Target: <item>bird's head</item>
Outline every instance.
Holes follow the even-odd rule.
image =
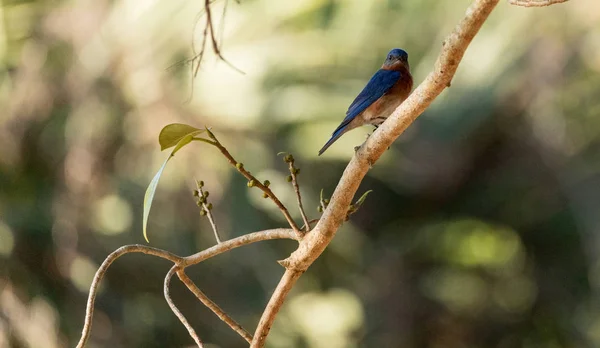
[[[409,71],[408,53],[402,49],[395,48],[389,52],[383,65],[383,68],[392,69],[396,69],[401,66],[404,66]]]

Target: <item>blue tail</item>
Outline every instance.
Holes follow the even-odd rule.
[[[332,135],[332,136],[328,142],[322,147],[318,154],[319,156],[323,153],[340,137],[345,133],[347,129],[347,124],[346,126],[338,128]]]

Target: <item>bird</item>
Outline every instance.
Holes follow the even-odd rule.
[[[377,128],[409,95],[413,86],[413,81],[408,60],[408,54],[404,49],[394,48],[388,54],[382,66],[371,78],[364,88],[351,104],[346,112],[346,116],[341,123],[335,130],[330,138],[321,149],[318,154],[320,156],[340,137],[347,132],[362,125],[369,124],[373,125]]]

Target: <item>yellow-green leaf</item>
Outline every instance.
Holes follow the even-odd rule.
[[[161,147],[161,151],[179,144],[181,140],[188,136],[192,137],[206,130],[199,129],[185,124],[174,123],[176,124],[170,124],[164,127],[161,131],[159,135],[159,143]]]
[[[144,198],[143,209],[143,235],[147,242],[149,242],[147,235],[147,223],[149,218],[149,214],[152,203],[157,187],[158,183],[163,172],[168,162],[175,154],[178,151],[183,147],[191,142],[195,134],[192,132],[185,135],[179,139],[169,156],[164,162],[160,168],[151,181],[146,190]]]

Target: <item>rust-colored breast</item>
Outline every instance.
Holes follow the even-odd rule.
[[[412,89],[413,83],[412,77],[410,73],[402,63],[398,66],[393,66],[391,70],[401,71],[401,77],[391,89],[378,100],[365,110],[363,116],[366,123],[377,125],[381,124],[409,95]]]

